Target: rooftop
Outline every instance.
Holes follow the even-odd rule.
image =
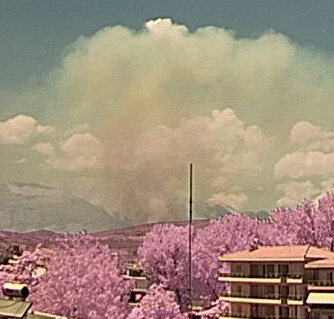
[[[316,247],[309,245],[293,245],[291,246],[259,246],[258,248],[251,250],[246,250],[232,253],[221,256],[219,258],[220,261],[230,262],[235,261],[308,261],[322,259],[331,259],[334,263],[334,252],[324,249]]]

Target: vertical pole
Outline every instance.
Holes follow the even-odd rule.
[[[192,312],[193,308],[192,305],[192,218],[193,210],[192,212],[193,198],[193,165],[194,164],[190,163],[189,172],[189,304],[191,316],[189,317],[192,318]]]

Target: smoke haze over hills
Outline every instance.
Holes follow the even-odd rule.
[[[122,226],[121,222],[100,207],[94,206],[81,198],[68,196],[56,189],[37,184],[15,183],[8,183],[4,184],[0,184],[0,229],[4,230],[23,231],[27,231],[45,229],[61,232],[69,231],[74,232],[83,230],[92,231],[108,230]]]

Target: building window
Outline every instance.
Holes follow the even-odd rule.
[[[259,305],[255,304],[252,304],[251,307],[251,317],[258,317],[259,315]]]
[[[275,298],[275,286],[273,285],[269,285],[265,288],[267,288],[266,290],[266,294],[268,298]]]
[[[289,291],[289,287],[287,286],[280,286],[280,297],[286,299],[288,297]]]
[[[274,277],[275,273],[274,269],[274,265],[269,265],[268,264],[267,269],[266,275],[269,277]]]
[[[242,306],[241,305],[237,305],[237,315],[241,315],[242,313]]]
[[[279,317],[288,318],[289,316],[289,308],[287,307],[279,307]]]
[[[279,274],[282,276],[286,276],[288,274],[289,270],[289,266],[286,264],[282,264],[284,265],[279,265]]]
[[[327,284],[329,285],[333,285],[333,274],[330,270],[327,274]]]
[[[311,271],[311,269],[306,272],[306,277],[309,284],[317,284],[317,282],[319,279],[319,275],[318,270],[312,269]]]
[[[257,265],[251,265],[251,277],[259,277],[260,272],[259,270],[259,266]]]
[[[236,273],[241,274],[242,272],[242,266],[239,264],[237,264],[235,269]]]
[[[264,306],[265,313],[265,317],[275,317],[275,307],[273,306]]]
[[[260,289],[258,285],[251,285],[251,297],[260,297]]]
[[[237,285],[236,287],[237,291],[236,290],[237,296],[241,296],[242,292],[242,286],[241,285]]]

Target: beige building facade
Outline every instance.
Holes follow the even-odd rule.
[[[221,318],[269,318],[328,319],[334,319],[334,253],[329,251],[308,245],[300,245],[296,246],[254,246],[249,250],[224,255],[219,258],[225,270],[221,271],[219,280],[228,284],[228,291],[219,298],[230,304],[229,312],[222,314]]]

